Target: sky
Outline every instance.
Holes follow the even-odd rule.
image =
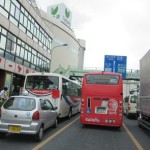
[[[72,27],[71,27],[74,31],[76,38],[86,40],[86,48],[84,60],[84,67],[89,68],[104,68],[104,56],[107,55],[123,56],[127,56],[127,69],[140,69],[140,60],[147,52],[150,48],[150,0],[36,0],[39,7],[46,12],[48,6],[56,4],[63,3],[72,11]]]

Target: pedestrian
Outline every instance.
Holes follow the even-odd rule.
[[[3,87],[5,88],[0,92],[0,98],[3,102],[4,101],[7,99],[7,92],[8,88],[7,87]]]

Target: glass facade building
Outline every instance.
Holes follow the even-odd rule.
[[[47,58],[40,53],[38,52],[32,47],[20,39],[13,35],[13,31],[12,33],[6,29],[4,27],[0,26],[0,56],[11,61],[15,62],[24,66],[32,69],[39,72],[46,71],[44,72],[49,72],[50,70],[50,59]],[[16,0],[1,0],[0,3],[0,13],[4,16],[17,27],[25,34],[29,37],[46,51],[50,53],[52,41],[52,38],[46,32],[23,6]]]
[[[28,0],[0,0],[0,90],[2,90],[4,86],[7,86],[9,90],[9,95],[19,94],[20,90],[24,83],[24,79],[25,75],[29,72],[50,72],[51,56],[52,40],[53,33],[49,31],[49,28],[42,21],[38,13]]]
[[[84,46],[84,41],[83,43],[75,37],[74,31],[70,28],[65,25],[49,14],[43,11],[38,9],[37,5],[35,0],[0,0],[0,90],[7,86],[9,90],[9,95],[15,95],[20,93],[24,83],[24,79],[26,74],[30,72],[53,72],[61,65],[65,70],[69,65],[79,68],[83,68]],[[63,44],[67,44],[67,47],[62,47]]]

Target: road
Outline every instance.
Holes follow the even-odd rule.
[[[38,149],[43,150],[101,150],[99,149],[106,150],[149,150],[150,148],[150,141],[149,143],[150,136],[150,132],[145,129],[142,129],[138,127],[136,119],[128,119],[124,116],[124,123],[123,127],[119,130],[111,127],[105,127],[95,126],[89,125],[84,127],[80,124],[79,119],[79,115],[75,115],[70,119],[69,120],[65,119],[61,120],[58,125],[57,129],[52,128],[48,129],[44,134],[44,136],[43,140],[39,143],[35,142],[32,137],[33,136],[21,135],[14,135],[10,134],[5,137],[4,139],[0,139],[0,150],[34,150]]]

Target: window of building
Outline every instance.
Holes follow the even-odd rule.
[[[4,59],[4,50],[0,49],[0,57],[3,57]]]
[[[6,51],[10,52],[11,50],[11,40],[7,39],[6,44]]]
[[[1,14],[7,18],[8,18],[8,12],[4,9],[1,7],[0,8],[0,14]],[[1,1],[2,0],[0,0],[0,1]]]
[[[0,43],[0,48],[5,49],[6,43],[6,37],[2,35],[1,34]]]
[[[17,57],[16,56],[15,62],[18,64],[22,65],[23,64],[23,60]]]
[[[0,5],[3,7],[0,7],[0,13],[10,20],[12,23],[19,27],[20,31],[21,30],[31,38],[42,47],[42,48],[50,53],[50,48],[51,48],[49,44],[50,43],[52,42],[51,38],[40,26],[28,12],[17,0],[0,0]],[[9,13],[10,11],[10,15]]]
[[[24,58],[24,48],[22,46],[20,52],[20,57],[23,58]]]
[[[0,0],[0,4],[3,8],[4,4],[4,0]]]
[[[10,0],[5,0],[4,8],[9,12],[10,8],[10,2],[11,4]]]
[[[20,10],[16,7],[15,15],[15,19],[17,19],[19,21],[20,14]]]
[[[27,60],[28,56],[28,51],[26,50],[24,50],[24,60]]]
[[[17,45],[16,50],[16,56],[20,56],[20,47],[21,46]]]
[[[15,14],[15,5],[12,3],[11,6],[10,13],[13,17]]]
[[[7,31],[6,30],[2,28],[2,33],[3,35],[7,35]]]
[[[24,61],[24,66],[28,68],[30,67],[30,63],[26,61]]]
[[[31,59],[31,52],[28,52],[28,60],[30,63]]]
[[[18,26],[18,23],[11,15],[9,19],[14,25]]]
[[[14,62],[14,55],[11,54],[7,52],[6,51],[5,56],[6,59],[11,61]]]

